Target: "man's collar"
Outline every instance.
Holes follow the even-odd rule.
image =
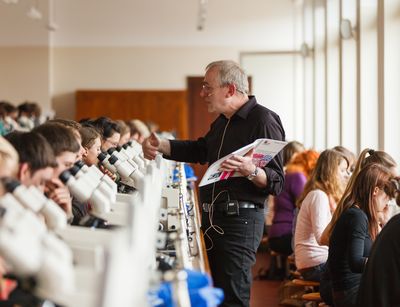
[[[248,115],[253,108],[257,103],[255,96],[249,96],[248,95],[249,99],[233,116],[238,116],[243,119],[246,119]]]

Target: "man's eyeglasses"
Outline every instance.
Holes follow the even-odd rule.
[[[213,92],[215,88],[212,87],[206,84],[203,84],[202,86],[202,90],[207,93],[209,93]]]
[[[202,90],[206,93],[208,94],[213,92],[216,88],[212,87],[207,84],[203,84],[202,86]],[[244,94],[244,92],[243,91],[236,88],[236,91],[241,93]],[[218,86],[218,88],[220,88],[228,85],[221,85],[223,86]]]

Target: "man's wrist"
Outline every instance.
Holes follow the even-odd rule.
[[[171,148],[170,143],[168,139],[160,139],[159,152],[161,152],[161,153],[169,156],[171,153]]]
[[[246,177],[247,179],[251,181],[255,178],[257,177],[259,170],[259,169],[256,165],[254,171],[247,176]]]

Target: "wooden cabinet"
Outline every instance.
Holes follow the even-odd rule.
[[[186,91],[128,90],[78,90],[76,93],[76,121],[85,118],[93,118],[101,116],[106,116],[115,119],[129,120],[136,118],[145,121],[152,121],[159,125],[161,131],[172,131],[177,133],[178,138],[185,139],[189,138],[188,125],[187,96]]]

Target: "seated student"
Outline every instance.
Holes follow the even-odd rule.
[[[74,134],[76,139],[80,146],[79,152],[78,153],[77,160],[81,160],[84,152],[85,151],[81,144],[82,144],[82,137],[80,133],[80,129],[82,128],[81,124],[73,120],[56,118],[58,119],[53,119],[46,122],[49,123],[57,123],[65,126],[71,128]]]
[[[121,146],[125,144],[130,140],[131,136],[131,130],[129,126],[122,120],[116,120],[117,125],[119,126],[120,134],[119,146]]]
[[[285,173],[285,182],[282,192],[274,198],[274,217],[268,235],[268,242],[271,250],[281,254],[288,255],[292,254],[292,232],[295,209],[296,209],[296,203],[303,191],[305,184],[314,168],[318,159],[319,153],[313,150],[308,150],[296,154],[286,166]]]
[[[318,159],[316,166],[310,177],[298,202],[299,207],[299,212],[297,218],[295,233],[295,257],[296,267],[304,278],[308,280],[321,281],[321,274],[324,270],[328,254],[328,247],[320,245],[320,239],[323,231],[331,219],[333,211],[343,192],[348,180],[347,169],[348,165],[347,161],[343,155],[337,151],[333,150],[326,150],[321,153]]]
[[[356,157],[354,153],[345,147],[339,145],[332,148],[332,149],[340,152],[345,156],[348,161],[348,171],[350,174],[353,173],[354,169],[355,169]]]
[[[337,220],[342,213],[344,209],[344,205],[343,201],[349,196],[354,184],[355,179],[358,174],[362,169],[368,165],[376,163],[381,165],[391,170],[393,176],[397,176],[397,164],[395,160],[387,153],[383,151],[376,151],[372,149],[367,148],[361,152],[357,161],[352,175],[340,201],[335,211],[329,224],[325,229],[321,238],[321,244],[328,246],[333,227],[332,227],[337,221]],[[381,224],[384,224],[388,217],[380,216]]]
[[[150,136],[150,131],[148,127],[145,123],[138,119],[133,119],[127,122],[127,123],[130,128],[130,136],[131,140],[134,140],[141,144],[143,143],[144,139]]]
[[[77,155],[80,149],[80,145],[77,141],[72,129],[63,125],[56,123],[46,123],[37,127],[33,131],[42,135],[48,141],[52,148],[57,162],[57,166],[54,170],[53,177],[51,180],[47,181],[45,190],[48,197],[54,200],[67,214],[71,222],[73,218],[72,205],[71,196],[68,189],[61,181],[58,177],[64,170],[72,167],[77,160]]]
[[[19,132],[15,131],[10,133],[5,137],[17,151],[19,156],[19,167],[17,175],[17,179],[23,184],[27,186],[35,186],[39,189],[44,192],[46,183],[47,181],[52,179],[55,165],[57,165],[52,148],[43,136],[34,132]]]
[[[344,210],[334,225],[329,244],[328,266],[332,282],[333,296],[333,302],[335,307],[348,307],[355,306],[360,280],[369,256],[372,244],[375,240],[380,230],[378,218],[379,219],[378,215],[387,209],[389,200],[395,196],[395,190],[392,183],[393,176],[390,170],[378,164],[372,164],[363,168],[355,179],[354,185],[348,197],[343,200]]]
[[[400,219],[400,215],[396,215],[387,223],[375,240],[363,273],[358,293],[357,306],[362,307],[376,307],[374,306],[385,307],[400,306]],[[396,203],[400,207],[400,190],[399,177],[392,181],[396,192]]]
[[[18,154],[14,148],[7,140],[0,136],[0,178],[10,177],[11,178],[16,178],[18,170]],[[5,278],[3,276],[8,273],[9,266],[1,256],[0,258],[0,276],[1,292],[0,294],[1,306],[7,306],[8,301],[4,301],[9,298],[10,293],[16,288],[17,284],[16,282]],[[4,195],[5,190],[3,186],[0,182],[0,197]],[[11,302],[8,306],[15,306]]]
[[[30,131],[31,130],[35,127],[35,121],[34,112],[35,108],[33,103],[29,102],[24,102],[19,105],[18,106],[18,123],[20,127],[26,129]]]
[[[19,164],[18,154],[14,147],[3,137],[0,136],[0,178],[9,177],[13,178],[17,176],[17,175]]]
[[[82,160],[89,166],[93,165],[97,165],[98,161],[97,157],[101,152],[101,136],[99,132],[93,127],[88,126],[84,126],[80,129],[80,133],[82,137],[82,146],[84,149]]]
[[[117,147],[119,143],[121,134],[120,133],[120,129],[116,122],[106,117],[100,117],[94,120],[86,122],[92,125],[100,131],[102,137],[102,141],[101,150],[103,151],[107,151],[108,149]]]

